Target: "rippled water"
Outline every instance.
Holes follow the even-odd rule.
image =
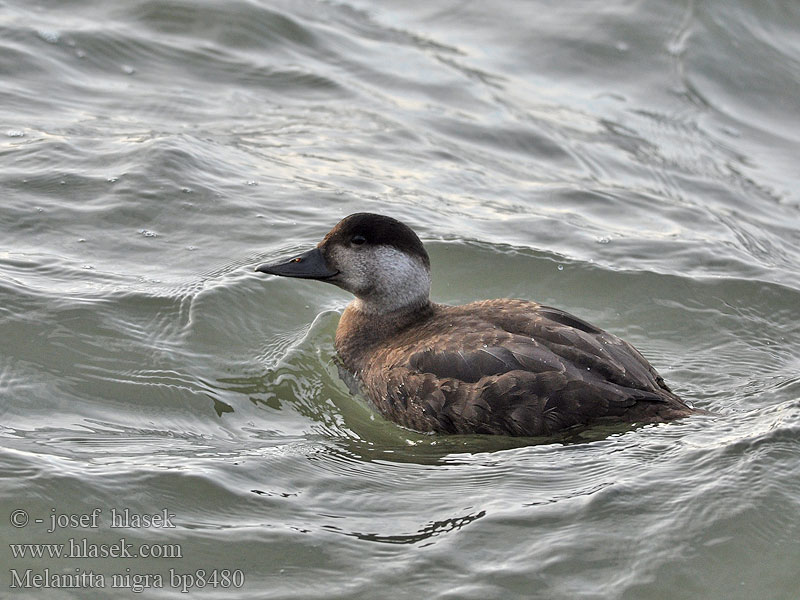
[[[144,597],[176,597],[199,569],[241,571],[241,589],[221,579],[191,593],[203,598],[631,598],[797,599],[800,576],[800,204],[796,161],[800,144],[800,4],[784,1],[592,2],[420,2],[215,0],[47,1],[0,0],[0,499],[0,585],[16,598],[113,598],[151,575]],[[719,415],[630,430],[605,430],[562,442],[416,435],[384,421],[350,393],[335,371],[332,338],[347,295],[332,286],[256,276],[255,263],[314,244],[339,218],[360,210],[385,212],[408,222],[423,236],[433,260],[435,300],[451,303],[506,296],[531,298],[569,310],[637,344],[681,396]],[[68,543],[171,545],[169,557],[21,557],[18,544]],[[104,576],[104,588],[37,588],[33,576],[84,572]],[[175,527],[111,527],[111,509],[135,514],[172,513]],[[75,524],[48,533],[52,515],[77,515]]]

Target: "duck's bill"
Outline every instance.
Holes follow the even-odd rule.
[[[339,272],[332,269],[327,265],[323,255],[319,248],[315,248],[311,250],[285,261],[271,264],[263,264],[256,267],[255,271],[275,275],[289,277],[312,279],[327,279],[335,275]]]

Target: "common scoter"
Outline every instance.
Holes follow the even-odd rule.
[[[314,249],[285,261],[257,266],[257,271],[269,274],[319,280],[336,285],[355,295],[340,319],[334,342],[343,366],[355,377],[364,393],[383,415],[402,426],[422,432],[497,434],[520,436],[548,436],[572,427],[606,423],[657,423],[684,417],[696,412],[671,391],[659,374],[632,345],[564,311],[523,299],[494,299],[455,306],[433,303],[429,297],[431,279],[429,256],[417,235],[406,225],[391,217],[359,212],[342,219]]]

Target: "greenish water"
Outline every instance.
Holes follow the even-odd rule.
[[[122,596],[154,598],[290,598],[795,599],[800,582],[800,200],[797,183],[800,10],[795,2],[379,2],[138,0],[129,2],[0,0],[0,581],[1,595],[16,598],[116,598]],[[363,210],[388,213],[415,227],[433,258],[433,299],[450,304],[510,295],[562,307],[636,344],[681,396],[718,416],[554,441],[419,435],[382,420],[337,377],[332,338],[347,295],[330,285],[256,275],[256,263],[313,246],[340,217]],[[74,587],[44,587],[37,578],[85,575]],[[112,518],[128,515],[160,515],[146,528]],[[87,557],[69,543],[109,553]]]

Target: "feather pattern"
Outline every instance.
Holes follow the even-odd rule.
[[[431,305],[430,313],[362,354],[340,337],[336,342],[344,361],[357,369],[361,364],[362,389],[385,416],[413,430],[454,433],[484,433],[537,436],[550,435],[567,428],[604,421],[657,422],[688,415],[693,411],[671,392],[648,362],[628,343],[561,310],[524,300],[493,300],[458,306]],[[345,315],[354,327],[356,315]]]

